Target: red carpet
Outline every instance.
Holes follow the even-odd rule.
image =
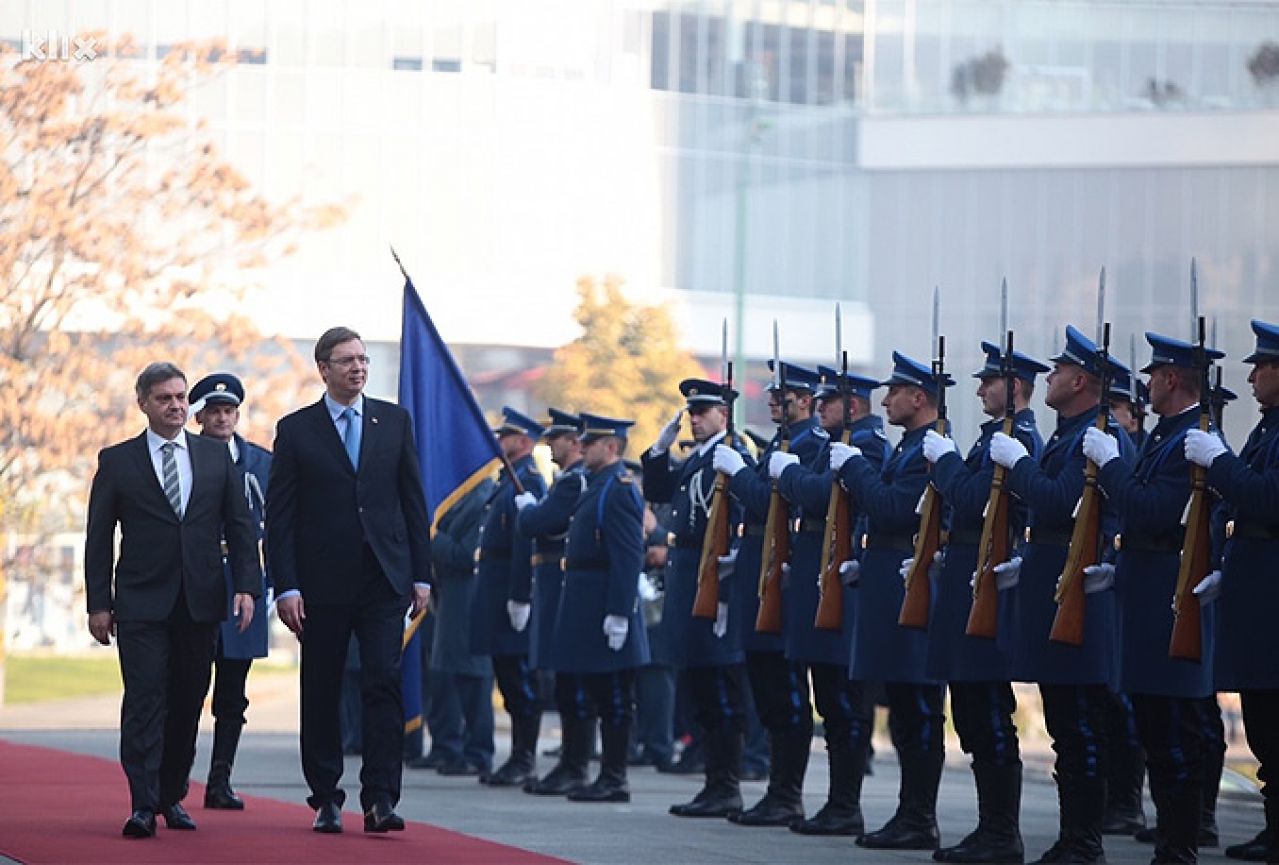
[[[394,863],[480,865],[547,865],[564,861],[412,821],[405,832],[376,835],[363,834],[360,814],[344,812],[345,834],[324,837],[311,831],[312,809],[263,798],[245,797],[248,808],[243,812],[209,811],[196,807],[203,797],[203,787],[194,783],[185,803],[200,827],[194,834],[166,830],[161,819],[156,839],[128,840],[119,833],[129,810],[126,782],[118,762],[0,741],[0,854],[23,863],[180,863],[184,865],[248,865],[252,863],[362,863]]]

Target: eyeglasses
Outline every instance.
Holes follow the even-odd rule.
[[[371,358],[367,355],[352,355],[354,356],[336,357],[330,357],[327,361],[330,365],[344,367],[349,367],[356,364],[364,366],[369,366],[371,362]]]

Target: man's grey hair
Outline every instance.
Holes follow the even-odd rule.
[[[171,362],[163,361],[161,362],[154,362],[145,367],[139,375],[135,384],[135,393],[139,401],[145,400],[149,394],[152,387],[163,382],[176,378],[181,379],[185,384],[187,380],[183,371]]]

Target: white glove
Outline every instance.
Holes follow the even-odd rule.
[[[771,477],[775,479],[779,478],[788,466],[799,464],[799,457],[795,454],[780,451],[776,451],[770,455],[768,470]]]
[[[997,566],[993,569],[997,590],[1001,591],[1015,587],[1019,582],[1020,569],[1022,565],[1022,557],[1016,556],[1008,561]]]
[[[1115,568],[1113,564],[1107,563],[1102,563],[1084,568],[1084,579],[1083,590],[1085,594],[1092,594],[1112,588],[1114,582]]]
[[[1110,461],[1119,457],[1119,446],[1115,438],[1095,427],[1089,428],[1085,433],[1083,441],[1083,452],[1086,457],[1100,467],[1105,465]]]
[[[783,562],[781,565],[781,585],[784,587],[789,587],[790,583],[791,567],[788,562]]]
[[[654,584],[645,573],[640,573],[637,582],[637,593],[641,600],[650,603],[656,600],[659,596],[658,590]]]
[[[681,428],[681,423],[684,409],[680,408],[660,432],[657,440],[650,450],[653,455],[658,456],[668,451],[678,438]]]
[[[718,566],[718,577],[721,581],[729,579],[734,575],[738,550],[734,548],[728,555],[717,558]]]
[[[841,563],[839,567],[841,582],[846,586],[850,587],[855,586],[859,583],[860,575],[860,563],[856,560],[849,560]]]
[[[741,455],[735,450],[723,444],[719,444],[715,447],[712,460],[714,469],[725,474],[730,477],[745,468],[745,462]]]
[[[841,442],[833,442],[830,447],[830,466],[832,470],[839,471],[843,464],[850,458],[863,456],[860,448],[852,445],[847,445]]]
[[[509,599],[506,603],[506,608],[511,627],[516,632],[523,632],[527,626],[530,617],[531,609],[531,604],[527,602],[520,602]]]
[[[537,496],[528,490],[517,495],[514,500],[517,510],[522,510],[527,507],[536,504],[538,500]]]
[[[720,601],[717,606],[716,618],[712,626],[712,633],[717,638],[723,638],[727,631],[728,604]]]
[[[1029,456],[1027,449],[1018,439],[1007,435],[1002,432],[996,432],[992,437],[989,450],[992,461],[1008,469],[1013,468],[1018,461]]]
[[[934,553],[933,562],[928,571],[929,580],[935,580],[941,568],[944,556],[943,551],[939,550]],[[910,557],[903,560],[899,569],[899,573],[904,583],[914,565],[914,558]]]
[[[1198,598],[1201,605],[1211,604],[1218,599],[1221,593],[1222,574],[1221,570],[1214,570],[1196,585],[1193,589],[1193,594]]]
[[[931,463],[935,463],[948,453],[957,453],[957,447],[952,439],[942,435],[931,429],[926,432],[922,445],[922,449],[926,459]]]
[[[1227,451],[1226,446],[1217,435],[1196,429],[1187,432],[1184,445],[1185,456],[1187,460],[1205,468],[1210,467],[1216,458]]]
[[[629,628],[629,621],[625,616],[606,615],[603,622],[602,629],[607,638],[609,650],[617,651],[621,650],[626,641]]]

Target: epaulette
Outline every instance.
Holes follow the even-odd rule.
[[[634,474],[629,470],[622,470],[617,476],[618,481],[624,484],[632,484],[634,481]]]

